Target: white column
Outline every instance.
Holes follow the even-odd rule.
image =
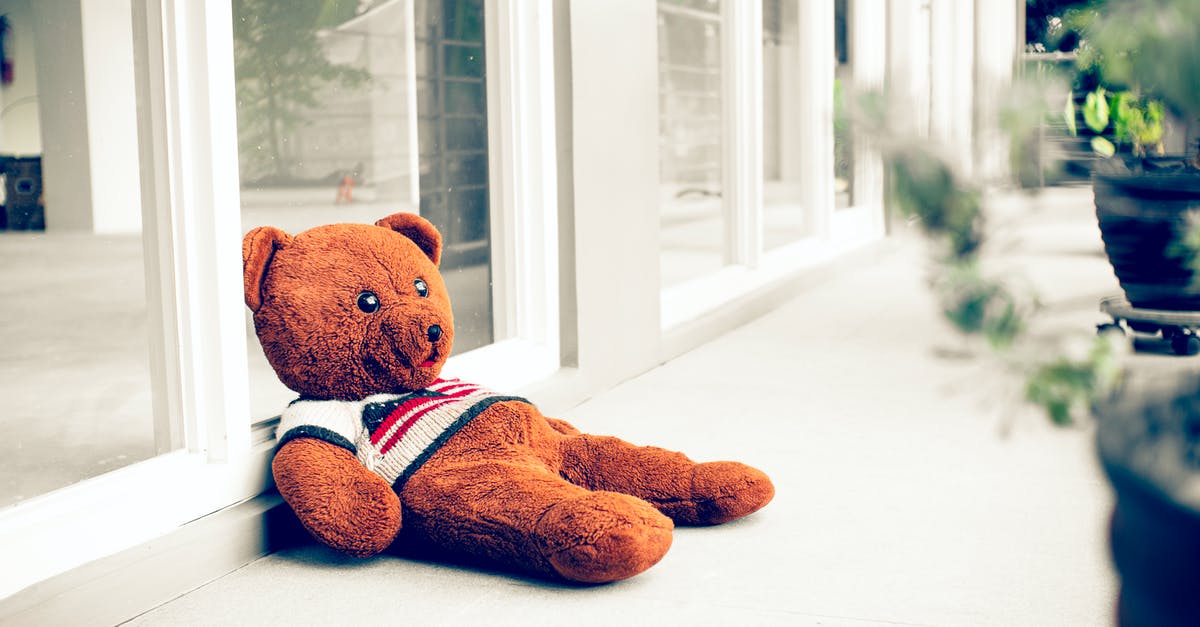
[[[888,15],[888,63],[889,123],[893,129],[900,133],[923,137],[929,134],[930,94],[930,70],[929,11],[923,0],[890,0]]]
[[[975,60],[976,128],[975,161],[977,173],[986,179],[995,181],[1007,178],[1009,170],[1009,141],[997,123],[997,101],[1011,83],[1017,43],[1017,3],[1012,1],[976,0],[974,8]]]
[[[852,65],[854,89],[851,93],[881,90],[884,85],[887,57],[887,21],[886,0],[853,0],[850,13],[851,48],[850,55]],[[860,137],[855,140],[853,197],[856,204],[874,207],[876,223],[875,228],[882,232],[883,224],[883,173],[882,162],[878,152],[870,149],[870,138]]]
[[[723,112],[723,207],[725,218],[725,261],[727,265],[738,264],[755,268],[762,248],[763,164],[763,101],[762,2],[726,0],[723,4],[722,42]]]
[[[974,68],[974,5],[969,2],[958,1],[952,3],[953,12],[951,29],[954,35],[952,46],[952,63],[951,79],[953,83],[950,132],[951,146],[955,159],[961,166],[961,172],[966,176],[973,175],[974,115],[975,98],[973,74]]]
[[[570,8],[575,271],[579,368],[598,386],[610,385],[646,370],[658,360],[660,348],[659,194],[657,4],[646,0],[572,0]]]
[[[137,107],[135,98],[131,8],[130,0],[90,0],[81,3],[82,43],[86,100],[88,160],[91,184],[92,229],[98,233],[139,233],[141,229],[140,181],[138,163]],[[48,211],[61,209],[51,205]]]
[[[801,165],[800,179],[804,206],[813,226],[812,234],[821,239],[828,238],[834,203],[834,174],[833,99],[835,58],[834,7],[833,0],[797,0],[800,31],[798,78],[802,87],[797,114],[806,143],[801,154]]]
[[[956,85],[954,83],[955,36],[953,15],[955,0],[928,0],[929,25],[930,111],[929,121],[931,137],[941,144],[950,144],[953,132],[952,115]]]
[[[141,217],[130,0],[42,0],[32,5],[35,24],[29,33],[36,42],[38,96],[47,228],[53,230],[79,230],[108,233],[141,232]]]

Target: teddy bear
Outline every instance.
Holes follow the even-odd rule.
[[[395,213],[370,224],[320,225],[292,236],[270,225],[251,230],[243,239],[244,291],[264,353],[282,382],[300,396],[282,411],[271,470],[279,491],[303,525],[320,542],[351,555],[369,557],[394,546],[443,559],[513,570],[549,579],[592,584],[617,581],[641,573],[659,561],[671,545],[674,525],[714,525],[743,517],[765,506],[775,494],[770,478],[757,469],[732,461],[697,463],[680,453],[580,431],[561,419],[543,416],[532,402],[464,381],[440,378],[455,338],[450,299],[438,269],[443,241],[433,225],[414,213]]]

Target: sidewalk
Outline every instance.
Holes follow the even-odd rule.
[[[664,561],[640,576],[614,585],[578,588],[390,557],[356,561],[314,545],[273,554],[141,616],[133,625],[198,624],[643,625],[1111,625],[1116,584],[1108,562],[1106,528],[1111,496],[1094,457],[1090,427],[1059,429],[1018,400],[1022,381],[984,355],[964,355],[963,343],[942,323],[925,281],[926,255],[920,241],[901,232],[872,267],[846,269],[755,322],[580,405],[564,416],[582,429],[685,451],[696,460],[737,459],[756,465],[774,477],[776,501],[746,520],[715,528],[679,529]],[[1045,298],[1047,316],[1034,332],[1087,339],[1101,318],[1095,303],[1118,288],[1100,249],[1088,188],[1053,190],[1039,201],[1006,197],[992,212],[1013,273],[1024,270]],[[1168,368],[1188,367],[1192,359],[1140,354],[1136,359]]]

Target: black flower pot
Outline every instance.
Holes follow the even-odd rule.
[[[1106,252],[1127,299],[1136,308],[1183,311],[1200,311],[1200,279],[1193,270],[1194,254],[1181,244],[1181,237],[1189,227],[1189,220],[1200,220],[1200,172],[1187,168],[1182,158],[1151,158],[1135,160],[1129,164],[1114,158],[1097,162],[1092,177],[1097,215]]]
[[[1112,557],[1122,585],[1117,609],[1118,623],[1124,627],[1170,625],[1200,625],[1200,425],[1200,387],[1192,377],[1188,380],[1165,381],[1133,387],[1094,409],[1098,420],[1098,450],[1103,465],[1117,496],[1110,527]]]

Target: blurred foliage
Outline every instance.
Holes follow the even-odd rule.
[[[1086,95],[1084,105],[1082,110],[1085,122],[1093,132],[1102,133],[1109,125],[1109,115],[1110,109],[1107,96],[1107,90],[1101,86]]]
[[[845,181],[851,181],[853,174],[853,146],[847,107],[845,100],[846,96],[841,79],[834,79],[834,117],[833,121],[834,139],[835,177]]]
[[[1151,149],[1161,154],[1167,110],[1188,120],[1200,117],[1200,0],[1112,0],[1108,2],[1027,0],[1027,31],[1033,29],[1041,50],[1077,50],[1076,69],[1069,77],[1071,88],[1089,92],[1083,105],[1083,121],[1094,134],[1093,145],[1099,153],[1114,154],[1117,147],[1101,134],[1111,131],[1113,139],[1138,158]],[[890,179],[891,202],[939,247],[932,283],[945,316],[962,334],[985,338],[994,349],[1005,352],[1022,340],[1032,308],[1022,307],[1004,283],[988,278],[981,268],[980,253],[986,242],[979,184],[957,175],[952,163],[920,140],[892,137],[879,141]],[[1068,425],[1089,412],[1092,403],[1114,388],[1123,375],[1118,346],[1128,344],[1108,333],[1096,337],[1084,354],[1054,356],[1030,369],[1026,387],[1026,399],[1042,407],[1054,424]],[[1048,91],[1040,73],[1033,81],[1017,81],[1000,107],[1000,127],[1012,137],[1011,154],[1015,181],[1028,188],[1040,175],[1027,157],[1033,130],[1051,115],[1063,114],[1072,133],[1077,132],[1075,101],[1049,108],[1042,99]],[[1190,215],[1174,253],[1200,259],[1200,214]],[[887,136],[886,125],[877,121],[875,132]],[[1046,356],[1045,346],[1035,353]]]
[[[966,337],[980,338],[998,354],[1023,360],[1021,369],[1028,374],[1026,397],[1044,410],[1054,424],[1070,424],[1096,395],[1109,388],[1121,374],[1111,340],[1099,337],[1085,354],[1074,357],[1056,355],[1043,365],[1030,359],[1030,351],[1015,351],[1026,338],[1030,318],[1037,308],[1035,295],[1015,292],[1007,283],[985,273],[983,256],[988,242],[981,183],[958,172],[955,161],[942,154],[926,139],[903,136],[888,127],[887,97],[876,92],[856,99],[852,119],[864,129],[882,155],[888,176],[890,205],[920,230],[934,247],[930,282],[945,320]],[[1068,89],[1049,76],[1014,85],[1012,91],[998,105],[1001,126],[1013,139],[1014,165],[1036,136],[1034,130],[1052,116],[1060,114],[1059,104],[1052,104],[1050,94]],[[1014,176],[1032,180],[1036,173],[1014,167]],[[1047,346],[1034,345],[1033,358],[1045,358]]]
[[[887,164],[893,185],[893,199],[906,217],[915,218],[925,234],[944,243],[949,257],[962,260],[973,258],[983,239],[983,227],[979,191],[963,184],[943,159],[922,144],[914,144],[908,147],[891,152],[887,155]]]
[[[1120,86],[1161,99],[1168,108],[1191,119],[1200,114],[1200,2],[1193,0],[1112,0],[1104,5],[1094,22],[1088,25],[1086,37],[1088,53],[1077,60],[1082,68],[1097,66],[1102,80],[1111,87]]]
[[[885,152],[885,160],[892,184],[892,200],[906,218],[911,219],[938,248],[931,282],[945,317],[953,326],[964,334],[982,336],[995,349],[1004,349],[1012,345],[1024,331],[1026,311],[1003,283],[986,277],[981,270],[979,257],[985,234],[980,190],[959,178],[946,161],[923,144],[913,143]]]
[[[1155,146],[1156,153],[1160,155],[1164,152],[1162,141],[1164,130],[1164,108],[1162,102],[1141,97],[1131,91],[1124,91],[1113,95],[1113,113],[1114,132],[1118,142],[1130,143],[1134,156],[1146,156],[1146,146]]]
[[[1111,129],[1116,142],[1129,146],[1130,153],[1135,157],[1144,157],[1148,146],[1153,147],[1160,156],[1164,151],[1162,142],[1165,129],[1164,106],[1161,101],[1141,96],[1129,90],[1112,93],[1101,85],[1087,93],[1082,111],[1085,123],[1092,132],[1097,133],[1091,140],[1092,150],[1104,157],[1110,157],[1117,153],[1117,147],[1102,134]],[[1070,134],[1076,135],[1074,99],[1068,94],[1064,115]]]
[[[917,225],[936,247],[931,283],[945,318],[963,335],[983,338],[994,351],[1006,353],[1024,337],[1035,299],[1018,299],[1007,285],[986,275],[982,268],[981,253],[985,243],[985,223],[978,184],[958,176],[948,162],[923,143],[899,142],[882,151],[890,178],[892,204]],[[1099,336],[1088,353],[1078,358],[1059,356],[1030,370],[1026,390],[1026,399],[1043,408],[1052,422],[1061,425],[1069,424],[1086,411],[1091,400],[1110,388],[1121,375],[1112,340]],[[1199,226],[1194,235],[1200,244]]]
[[[932,283],[945,317],[962,333],[982,335],[994,349],[1006,349],[1014,343],[1025,329],[1025,315],[1010,291],[1000,282],[989,279],[982,274],[979,263],[973,259],[963,261],[957,258],[951,258],[938,267]]]
[[[1034,45],[1040,45],[1042,50],[1070,52],[1077,47],[1081,37],[1077,16],[1091,10],[1100,1],[1096,0],[1026,0],[1025,20],[1026,41]]]
[[[1087,416],[1095,399],[1100,398],[1116,388],[1122,378],[1122,368],[1118,346],[1126,341],[1122,333],[1105,333],[1095,338],[1087,355],[1080,359],[1061,356],[1037,367],[1027,381],[1025,398],[1045,409],[1052,422],[1058,425],[1069,425]]]

